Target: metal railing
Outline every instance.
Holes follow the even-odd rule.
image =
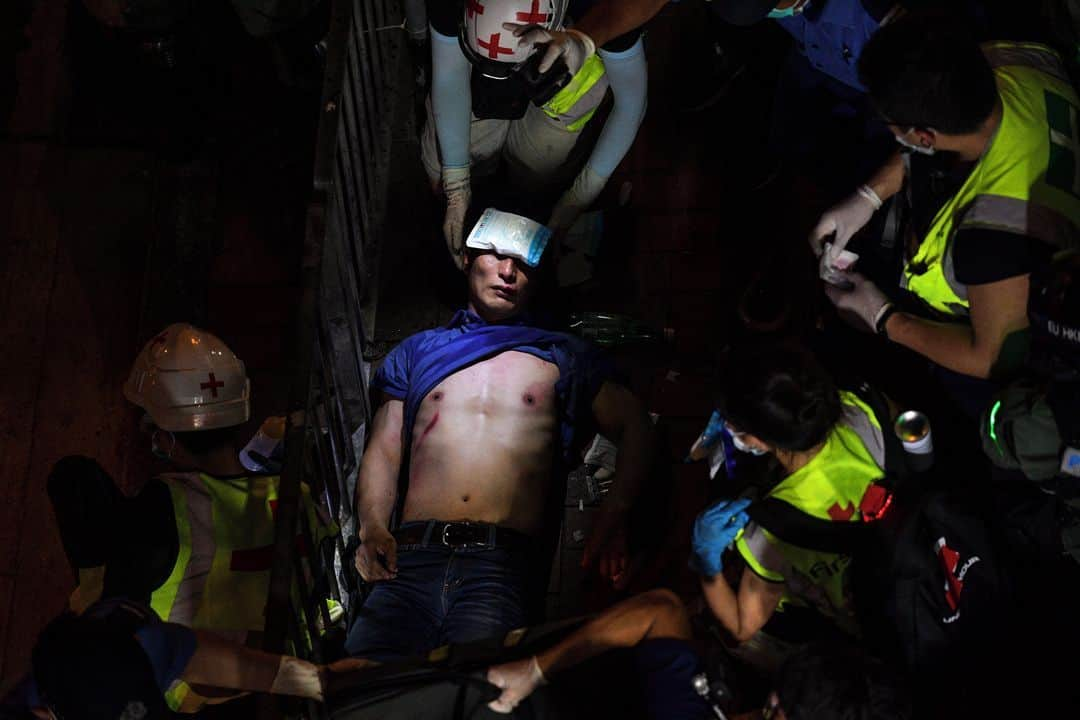
[[[371,417],[364,352],[371,339],[370,319],[373,315],[375,263],[386,204],[391,122],[396,104],[409,94],[394,86],[401,62],[406,61],[406,34],[400,31],[403,13],[399,0],[327,0],[332,3],[321,114],[317,135],[313,187],[307,210],[302,271],[303,292],[297,312],[285,460],[279,493],[274,560],[266,612],[265,648],[273,652],[291,651],[322,662],[325,654],[320,629],[329,626],[328,598],[348,608],[351,588],[341,586],[350,576],[343,538],[355,536],[354,499],[356,472]],[[300,488],[303,481],[338,524],[341,532],[317,551],[310,543],[295,543],[297,535],[313,538],[300,503]]]

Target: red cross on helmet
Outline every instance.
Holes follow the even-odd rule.
[[[521,64],[534,52],[534,48],[529,46],[519,47],[518,40],[512,32],[503,28],[503,23],[513,23],[539,26],[548,29],[561,27],[569,0],[465,0],[461,34],[462,48],[468,58],[483,69],[488,66],[496,78],[504,75],[490,63],[513,65]]]
[[[197,431],[238,425],[248,420],[250,408],[250,385],[243,362],[215,335],[185,323],[174,323],[149,341],[137,357],[123,389],[124,395],[129,401],[145,410],[156,426],[169,431]]]

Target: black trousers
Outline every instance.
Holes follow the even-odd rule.
[[[66,456],[55,464],[48,478],[47,489],[57,522],[65,554],[75,573],[80,569],[105,566],[104,597],[121,596],[148,603],[152,592],[168,578],[176,561],[179,545],[173,506],[169,490],[165,483],[156,479],[150,480],[137,497],[129,498],[120,493],[111,477],[95,460],[81,456]]]

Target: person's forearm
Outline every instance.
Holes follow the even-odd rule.
[[[431,29],[432,53],[432,86],[430,98],[436,133],[439,141],[440,158],[443,166],[448,168],[469,167],[470,159],[471,92],[470,80],[471,66],[461,51],[456,36],[444,36]]]
[[[645,114],[647,103],[647,65],[642,41],[640,37],[630,49],[617,53],[600,52],[613,96],[613,105],[590,156],[588,163],[597,174],[606,179],[611,176],[633,143]]]
[[[657,14],[669,0],[598,0],[584,17],[575,21],[573,27],[589,36],[598,48],[623,34],[638,28]]]
[[[554,646],[537,655],[537,662],[545,676],[574,666],[611,649],[632,647],[647,639],[657,637],[691,639],[691,630],[689,620],[682,605],[671,592],[654,590],[631,598],[611,608]]]
[[[999,348],[979,347],[976,343],[974,334],[970,326],[930,321],[907,313],[896,312],[887,320],[885,330],[889,339],[922,355],[938,365],[962,374],[980,378],[988,378]]]
[[[628,511],[636,499],[650,469],[653,458],[653,445],[652,424],[647,414],[642,411],[633,414],[628,418],[620,436],[611,439],[617,444],[618,450],[615,473],[612,478],[611,490],[603,503],[603,509],[624,512]]]
[[[196,630],[197,642],[196,650],[182,676],[183,680],[189,684],[232,690],[267,693],[273,691],[305,697],[317,698],[320,694],[317,667],[297,658],[288,658],[294,672],[288,673],[294,678],[289,682],[279,678],[283,656],[259,651],[225,641],[213,633]]]
[[[866,184],[876,193],[879,199],[883,202],[899,192],[903,186],[905,170],[902,152],[897,151],[879,168]]]
[[[399,464],[376,447],[370,447],[363,457],[357,481],[358,514],[361,533],[366,528],[387,528],[397,497],[397,488]]]
[[[710,609],[716,618],[731,635],[741,642],[745,640],[740,616],[738,599],[735,591],[721,573],[711,578],[705,577],[700,578],[705,599]]]

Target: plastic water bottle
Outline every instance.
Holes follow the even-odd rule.
[[[570,331],[601,346],[606,347],[637,344],[659,344],[671,341],[675,331],[671,328],[654,328],[625,315],[599,312],[572,313],[569,327]]]

